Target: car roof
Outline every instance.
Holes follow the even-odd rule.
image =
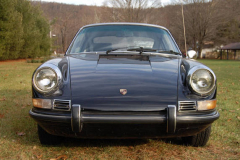
[[[160,28],[165,30],[169,30],[168,29],[162,26],[152,24],[142,23],[137,23],[123,22],[112,22],[110,23],[98,23],[86,25],[81,28],[84,28],[94,26],[110,25],[134,25],[138,26],[136,25],[141,26],[146,26]]]

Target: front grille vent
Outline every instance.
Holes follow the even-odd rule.
[[[180,101],[179,104],[179,111],[196,111],[197,109],[196,102],[194,101]]]
[[[53,109],[57,110],[61,110],[68,111],[71,109],[71,101],[69,100],[61,100],[55,99],[53,102]]]

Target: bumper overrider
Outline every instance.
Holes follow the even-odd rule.
[[[170,105],[164,109],[159,111],[149,112],[112,112],[90,111],[85,111],[81,109],[81,105],[73,104],[70,111],[66,112],[56,111],[50,111],[42,109],[34,108],[29,112],[30,116],[43,128],[49,133],[55,135],[71,137],[88,138],[161,138],[176,137],[191,136],[196,134],[207,128],[209,125],[219,118],[219,113],[215,109],[207,111],[199,112],[178,112],[176,105]]]

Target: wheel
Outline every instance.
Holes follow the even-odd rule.
[[[186,137],[182,137],[183,142],[187,145],[193,146],[196,147],[201,146],[205,146],[207,143],[209,139],[211,131],[211,125],[203,131],[197,134],[197,135]]]
[[[38,125],[38,133],[39,139],[41,143],[41,144],[46,145],[56,145],[61,143],[63,138],[59,136],[52,135],[46,132],[43,128]]]

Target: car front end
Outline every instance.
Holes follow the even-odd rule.
[[[38,124],[39,139],[44,144],[52,142],[59,142],[61,137],[92,138],[159,138],[182,137],[188,142],[192,140],[191,137],[204,133],[207,137],[200,142],[195,142],[192,146],[201,146],[205,145],[208,139],[207,135],[213,122],[220,116],[216,109],[216,77],[212,70],[206,66],[193,60],[184,59],[169,31],[165,28],[153,25],[130,23],[126,24],[120,23],[110,23],[108,24],[98,24],[83,27],[77,34],[69,48],[64,58],[53,59],[43,64],[37,69],[33,75],[33,107],[29,112],[31,116]],[[163,39],[167,39],[165,43]]]

